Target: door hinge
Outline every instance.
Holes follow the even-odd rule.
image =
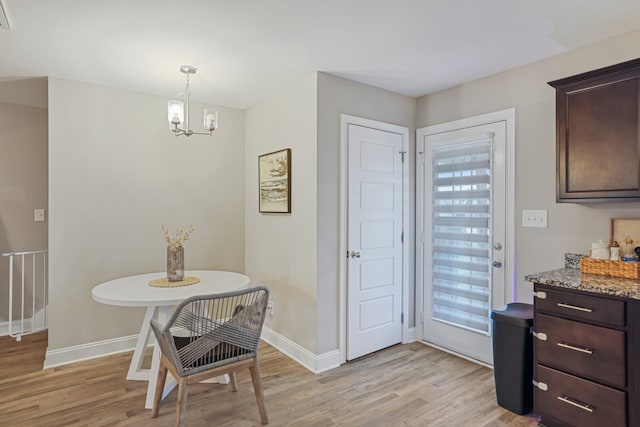
[[[405,161],[405,157],[406,151],[399,151],[399,152],[401,155],[401,160],[403,164]]]
[[[401,324],[404,324],[404,313],[401,313]]]
[[[424,323],[424,312],[421,312],[420,315],[421,319],[421,323]]]
[[[402,231],[401,234],[401,244],[404,244],[404,231]]]

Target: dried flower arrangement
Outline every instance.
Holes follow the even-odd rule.
[[[195,228],[191,224],[187,230],[181,228],[177,229],[175,237],[171,237],[166,227],[162,224],[162,229],[166,243],[167,243],[168,247],[175,248],[181,247],[185,241],[189,238],[190,234],[194,232]]]

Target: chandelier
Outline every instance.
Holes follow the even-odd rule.
[[[182,65],[179,70],[186,75],[186,83],[184,91],[177,95],[181,99],[168,101],[168,119],[171,131],[177,136],[190,136],[195,134],[200,135],[207,135],[211,136],[218,126],[218,112],[213,110],[204,109],[204,128],[207,132],[196,132],[190,129],[190,95],[191,93],[189,84],[191,75],[196,73],[197,69],[189,65]]]

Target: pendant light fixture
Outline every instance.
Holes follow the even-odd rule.
[[[204,128],[207,132],[196,132],[190,129],[190,76],[196,73],[197,69],[189,65],[182,65],[179,70],[186,75],[186,83],[184,91],[178,94],[179,99],[168,101],[168,119],[171,131],[177,136],[190,136],[195,134],[200,135],[207,135],[211,136],[218,126],[218,112],[213,110],[205,109],[203,114],[204,122]]]

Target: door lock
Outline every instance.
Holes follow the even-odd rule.
[[[501,268],[502,266],[502,262],[500,261],[493,261],[492,266],[496,268]]]

